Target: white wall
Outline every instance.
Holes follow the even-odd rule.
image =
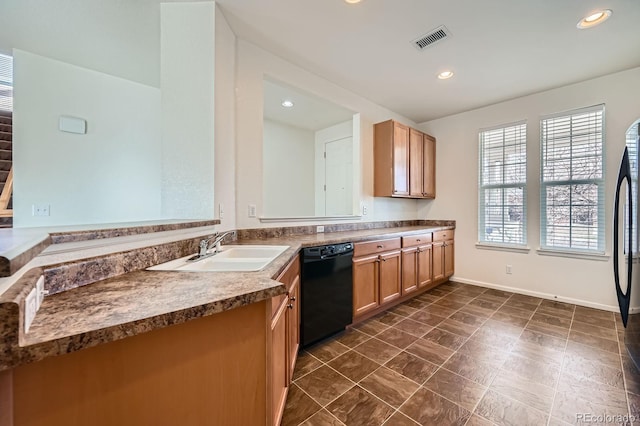
[[[215,26],[215,3],[210,2],[161,3],[161,75],[162,143],[162,192],[161,199],[163,216],[176,219],[205,219],[214,217],[214,124]]]
[[[315,141],[315,159],[314,163],[315,177],[314,189],[315,195],[315,215],[320,216],[325,216],[325,193],[324,189],[325,175],[325,162],[323,156],[326,143],[350,137],[353,139],[354,127],[354,121],[353,119],[323,129],[317,130],[314,135]],[[359,157],[359,151],[354,148],[352,156]],[[354,192],[357,192],[358,185],[354,185]],[[361,171],[357,170],[353,173],[359,175]],[[355,208],[355,213],[359,210]],[[359,193],[352,195],[359,195]]]
[[[121,1],[87,0],[1,0],[0,5],[0,52],[10,54],[13,48],[27,51],[71,64],[116,76],[148,85],[159,87],[160,71],[159,2],[155,0]]]
[[[215,191],[216,211],[215,216],[221,219],[220,230],[234,229],[236,216],[235,203],[235,67],[235,49],[236,37],[220,10],[216,5],[215,16],[215,76],[214,80],[215,102],[215,131],[214,135],[215,155],[214,171],[215,175]],[[220,204],[224,213],[220,216]]]
[[[263,174],[262,165],[263,104],[263,78],[267,76],[284,82],[361,114],[360,134],[361,138],[361,165],[362,175],[361,200],[368,208],[369,215],[361,218],[362,221],[415,218],[417,211],[416,200],[382,199],[373,197],[373,124],[392,118],[415,127],[412,121],[334,84],[318,76],[239,38],[237,42],[236,71],[236,141],[237,227],[241,229],[274,226],[270,223],[261,223],[258,218],[247,218],[247,208],[249,204],[256,204],[258,216],[265,215],[261,186]],[[295,224],[284,222],[279,225],[285,226]]]
[[[606,250],[609,255],[612,250],[611,236],[612,208],[619,162],[624,148],[626,130],[640,115],[640,67],[580,83],[528,96],[421,124],[420,129],[437,137],[437,198],[433,201],[422,201],[418,217],[432,219],[453,219],[457,220],[456,237],[456,278],[461,281],[501,286],[519,291],[554,296],[560,299],[603,308],[617,309],[612,273],[612,259],[592,260],[539,255],[539,201],[540,139],[539,120],[541,115],[604,103],[605,107]],[[527,254],[478,249],[475,245],[477,240],[478,134],[479,129],[520,120],[527,120],[528,244],[531,249]],[[507,263],[513,266],[513,274],[508,276],[505,272]]]
[[[14,54],[14,202],[14,227],[24,227],[148,220],[160,219],[160,93],[158,89],[15,49]],[[81,135],[58,131],[58,120],[61,115],[75,116],[87,120],[87,134]],[[32,204],[50,204],[50,217],[32,217]]]
[[[314,132],[265,119],[264,121],[263,166],[264,173],[262,182],[264,194],[263,212],[266,217],[285,217],[314,216],[314,177],[312,171],[314,167],[315,157],[314,144]]]

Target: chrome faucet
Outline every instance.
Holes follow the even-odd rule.
[[[220,250],[222,241],[229,235],[235,235],[235,231],[228,231],[220,235],[217,233],[209,238],[201,240],[199,244],[199,250],[198,255],[189,260],[198,260],[202,259],[206,257],[212,256]],[[213,253],[207,253],[211,248],[215,248],[214,249]]]

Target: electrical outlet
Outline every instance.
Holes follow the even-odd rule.
[[[32,216],[50,216],[50,205],[44,204],[36,204],[32,205]]]
[[[365,216],[368,214],[368,209],[365,203],[364,205],[363,203],[362,208],[362,215]]]
[[[256,205],[250,204],[248,207],[248,217],[253,218],[257,217],[256,216]]]
[[[223,219],[224,217],[224,208],[222,203],[219,203],[219,219]]]
[[[316,232],[319,233],[324,233],[324,226],[322,225],[320,225],[316,227]]]
[[[44,297],[46,293],[44,289],[44,277],[45,276],[41,275],[36,284],[36,291],[37,295],[36,302],[36,311],[39,310],[39,309],[42,304]]]
[[[24,319],[24,323],[25,333],[28,332],[29,328],[31,325],[36,314],[37,308],[37,297],[36,290],[37,289],[33,288],[26,298],[25,301]]]
[[[506,265],[506,274],[512,274],[512,265]]]

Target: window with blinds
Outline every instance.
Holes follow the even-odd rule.
[[[603,152],[604,138],[604,105],[596,106],[544,117],[541,121],[541,248],[552,249],[603,252],[605,247],[604,206],[605,199],[604,188]]]
[[[13,111],[13,60],[11,56],[0,54],[0,110],[4,110]]]
[[[639,238],[637,226],[638,216],[638,166],[639,154],[638,150],[640,142],[640,120],[638,120],[630,126],[626,133],[626,144],[628,151],[631,173],[631,181],[632,197],[633,203],[631,203],[633,222],[629,223],[628,217],[630,205],[625,192],[625,206],[624,215],[625,231],[624,235],[625,245],[625,255],[630,250],[634,256],[639,254]],[[629,242],[629,235],[628,231],[630,226],[632,227],[632,240]],[[621,190],[624,191],[624,186]]]
[[[526,122],[520,122],[499,127],[480,131],[479,136],[479,175],[479,242],[506,245],[526,245]]]

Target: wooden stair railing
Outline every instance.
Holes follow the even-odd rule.
[[[8,208],[12,193],[13,181],[13,168],[12,165],[3,189],[0,195],[0,217],[13,217],[13,210]]]

